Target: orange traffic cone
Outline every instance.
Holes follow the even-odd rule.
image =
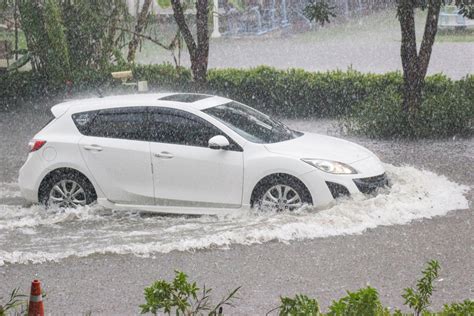
[[[44,316],[44,308],[42,300],[41,285],[40,281],[36,280],[35,279],[32,283],[31,288],[31,293],[29,303],[28,312],[28,316]]]

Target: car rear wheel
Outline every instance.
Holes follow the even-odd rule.
[[[96,194],[92,185],[86,177],[81,174],[74,172],[57,172],[45,181],[41,191],[40,201],[48,207],[59,208],[75,208],[93,203],[96,199]]]
[[[290,177],[275,177],[275,178],[267,180],[260,184],[259,188],[257,190],[256,199],[252,205],[261,211],[270,212],[295,211],[306,205],[312,204],[312,200],[308,191],[304,184],[297,180]]]

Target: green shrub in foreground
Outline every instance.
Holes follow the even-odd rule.
[[[23,313],[27,308],[28,302],[27,300],[28,296],[20,293],[18,289],[14,289],[11,293],[9,298],[7,302],[3,303],[0,302],[0,316],[23,314]],[[0,301],[4,298],[0,297]]]
[[[140,306],[142,315],[149,312],[156,315],[160,311],[169,315],[173,313],[177,315],[200,315],[205,312],[210,316],[221,315],[223,306],[233,306],[232,301],[240,287],[237,288],[215,305],[211,304],[210,299],[211,289],[204,286],[202,290],[197,286],[196,282],[190,283],[187,279],[187,275],[181,272],[175,271],[175,277],[171,283],[164,280],[157,281],[149,287],[145,288],[145,297],[146,303]]]
[[[298,293],[294,298],[290,297],[280,297],[280,305],[266,314],[276,312],[281,316],[357,316],[361,315],[368,316],[400,316],[404,315],[443,316],[474,316],[474,301],[469,300],[459,303],[445,304],[441,312],[429,312],[430,298],[434,290],[433,283],[438,276],[439,264],[436,260],[427,262],[427,266],[422,272],[422,277],[416,282],[416,288],[405,288],[402,296],[405,300],[405,304],[414,312],[406,314],[396,309],[392,314],[388,308],[383,306],[376,289],[369,286],[354,292],[347,291],[347,295],[332,303],[327,314],[321,312],[317,300]],[[199,288],[196,283],[188,283],[186,274],[176,271],[175,279],[170,283],[163,280],[157,281],[151,286],[145,289],[145,297],[146,303],[140,306],[142,313],[150,312],[156,315],[160,311],[169,315],[204,315],[204,312],[212,316],[223,314],[222,306],[232,306],[232,300],[240,287],[235,289],[214,307],[210,307],[209,294],[211,290],[204,287],[202,297],[198,297]]]

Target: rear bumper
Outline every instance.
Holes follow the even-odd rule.
[[[19,176],[18,181],[21,193],[24,198],[29,201],[34,203],[38,203],[38,190],[42,180],[46,171],[45,164],[40,154],[36,152],[29,154],[27,160],[21,168],[19,172]]]

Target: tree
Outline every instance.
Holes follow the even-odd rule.
[[[184,14],[185,6],[180,0],[171,0],[171,5],[173,9],[173,14],[177,25],[187,47],[191,61],[191,69],[193,76],[195,82],[202,83],[206,82],[207,70],[209,58],[209,0],[196,0],[195,6],[196,8],[196,38],[194,38]],[[308,16],[322,24],[329,21],[329,17],[334,15],[331,11],[332,7],[321,1],[319,2],[312,2],[312,7],[308,6]]]
[[[121,46],[125,41],[124,31],[117,32],[117,25],[128,25],[128,9],[124,0],[108,0],[100,1],[78,0],[18,0],[21,23],[26,39],[28,50],[31,55],[31,63],[34,70],[41,73],[50,80],[60,83],[71,79],[73,73],[79,72],[83,73],[89,69],[106,69],[114,60],[122,61],[121,52]]]
[[[441,6],[453,0],[397,0],[397,15],[401,29],[401,56],[403,72],[403,110],[407,112],[415,112],[420,108],[422,100],[422,91],[437,31],[438,20]],[[328,0],[310,0],[309,5],[305,8],[304,13],[309,19],[318,21],[322,24],[329,21],[329,17],[334,17],[334,8],[328,4]],[[415,27],[415,9],[419,8],[423,10],[427,10],[424,33],[419,51],[417,45]],[[460,13],[471,18],[474,18],[474,0],[454,0],[455,5],[460,9]]]
[[[22,0],[19,4],[19,9],[21,17],[21,23],[26,37],[28,48],[32,54],[32,65],[34,69],[43,73],[52,81],[63,82],[68,79],[70,73],[69,52],[66,41],[59,3],[53,0],[47,0],[43,1],[37,0]]]
[[[138,16],[137,17],[137,21],[135,27],[135,31],[132,35],[132,39],[130,40],[128,48],[129,48],[128,53],[127,59],[129,63],[134,62],[135,58],[136,51],[138,47],[139,41],[139,35],[137,34],[141,34],[146,24],[147,19],[149,10],[150,10],[151,0],[145,0],[140,12]]]
[[[196,41],[191,32],[190,28],[185,18],[183,6],[180,0],[171,0],[175,20],[187,46],[190,57],[192,74],[195,81],[199,83],[203,83],[206,82],[209,52],[209,32],[208,28],[209,10],[209,4],[208,0],[196,0],[195,6],[196,8]]]
[[[400,23],[401,31],[401,57],[402,63],[404,84],[403,93],[403,110],[409,112],[415,112],[420,108],[422,100],[422,91],[430,60],[433,45],[435,40],[440,10],[442,5],[445,5],[445,0],[398,0],[397,11],[397,16]],[[415,28],[415,8],[427,9],[427,13],[422,41],[419,50],[417,48]],[[473,14],[472,6],[473,0],[456,0],[455,3],[460,9],[463,14],[469,16]]]

